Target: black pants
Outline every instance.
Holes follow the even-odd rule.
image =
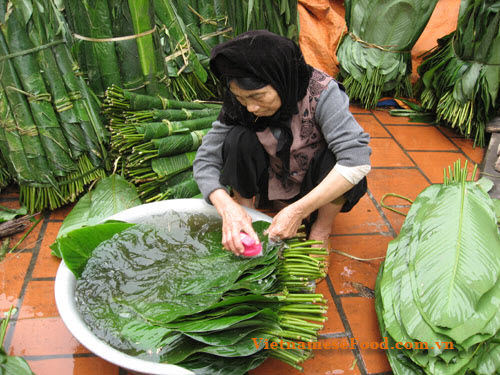
[[[258,208],[264,208],[269,204],[268,195],[268,180],[269,156],[253,131],[245,127],[235,126],[228,134],[225,140],[223,150],[223,167],[220,179],[221,184],[230,186],[245,198],[249,198],[260,195]],[[333,153],[326,147],[314,156],[304,177],[299,194],[290,200],[290,203],[296,201],[304,196],[320,183],[332,169],[336,163],[336,159]],[[346,200],[340,212],[349,212],[367,191],[366,177],[343,195]],[[310,216],[310,225],[317,219],[317,211]]]

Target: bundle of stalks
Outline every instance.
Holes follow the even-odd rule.
[[[192,165],[202,139],[216,119],[221,107],[220,103],[196,101],[188,102],[137,94],[112,85],[106,92],[103,110],[109,121],[112,150],[120,154],[125,175],[137,188],[141,201],[148,202],[172,198],[190,198],[200,193],[192,174]]]
[[[31,212],[37,212],[47,208],[54,209],[75,199],[83,190],[85,185],[105,175],[106,151],[105,147],[109,137],[99,117],[99,106],[81,77],[66,43],[67,32],[62,15],[55,7],[40,0],[25,1],[28,6],[18,7],[5,0],[0,0],[0,125],[0,151],[12,176],[20,186],[20,201]]]
[[[466,137],[474,136],[474,143],[483,148],[485,144],[485,128],[487,123],[496,116],[500,105],[498,98],[500,83],[500,8],[497,1],[491,0],[476,2],[467,0],[461,2],[457,29],[452,33],[440,39],[437,47],[428,52],[418,70],[421,78],[419,82],[423,89],[420,95],[423,107],[434,112],[438,120],[453,128]]]

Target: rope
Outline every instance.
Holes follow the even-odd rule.
[[[394,208],[390,207],[384,203],[384,199],[389,196],[391,196],[399,198],[407,201],[412,204],[413,202],[414,201],[409,198],[393,193],[386,193],[381,199],[380,204],[382,207],[399,214],[403,216],[406,216],[406,214]]]
[[[155,32],[156,30],[156,24],[153,29],[137,34],[125,36],[108,38],[93,38],[80,35],[76,33],[72,35],[77,39],[94,42],[113,42],[129,40],[134,39],[141,37],[146,36]]]
[[[7,86],[6,89],[12,90],[18,92],[27,96],[29,102],[42,101],[46,101],[51,102],[52,100],[51,95],[48,93],[44,93],[36,95],[22,90],[12,86]]]
[[[353,41],[358,42],[363,45],[370,48],[375,48],[381,50],[385,52],[404,53],[411,53],[411,50],[398,50],[390,49],[388,48],[396,47],[398,46],[393,45],[384,45],[386,46],[379,45],[372,43],[367,42],[361,39],[354,34],[350,32],[348,32],[348,34],[351,38]]]
[[[182,108],[182,110],[186,115],[187,119],[191,119],[192,115],[192,112],[187,110],[188,109]]]
[[[25,50],[2,56],[0,56],[0,62],[9,59],[36,52],[65,42],[64,40],[56,40],[40,46]]]
[[[167,125],[168,131],[168,136],[172,135],[174,130],[172,124],[169,120],[165,119],[163,119],[162,122]]]

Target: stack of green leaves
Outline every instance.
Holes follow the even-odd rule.
[[[418,69],[421,78],[420,83],[423,89],[420,95],[421,102],[425,108],[436,113],[437,120],[443,122],[468,137],[473,135],[475,144],[481,147],[485,147],[485,126],[496,115],[500,105],[498,98],[500,83],[500,5],[496,0],[476,1],[467,0],[461,2],[457,28],[454,32],[439,40],[439,45],[427,54]]]
[[[435,184],[422,191],[411,206],[400,233],[389,245],[386,257],[376,283],[376,309],[382,334],[389,341],[388,358],[395,375],[407,375],[500,374],[500,238],[494,204],[487,191],[493,185],[488,179],[474,182],[474,172],[467,182],[467,165],[462,170],[458,161],[447,175],[443,184]],[[401,343],[399,349],[394,343]]]
[[[268,243],[262,233],[270,223],[255,222],[254,227],[263,242],[263,256],[247,258],[235,256],[221,247],[221,220],[201,214],[184,215],[172,212],[167,225],[132,224],[121,222],[110,222],[71,231],[58,239],[57,246],[65,263],[78,279],[75,294],[81,315],[94,334],[122,352],[147,360],[178,365],[192,370],[197,374],[243,375],[271,355],[299,369],[299,364],[311,356],[311,350],[307,342],[317,341],[317,332],[325,321],[326,301],[321,294],[307,293],[314,289],[313,280],[324,275],[324,262],[308,255],[310,251],[327,255],[326,249],[310,248],[317,242],[294,239],[290,245],[282,243]],[[301,287],[289,283],[292,272],[301,283]],[[263,350],[275,341],[277,349]],[[300,258],[289,256],[300,251]]]
[[[297,6],[297,0],[243,0],[241,1],[225,1],[226,10],[228,17],[228,23],[232,28],[235,36],[247,31],[252,30],[266,29],[279,35],[287,37],[298,43],[299,31],[299,22]]]
[[[12,177],[10,173],[5,160],[1,154],[0,155],[0,190],[5,187],[8,186],[12,179]]]
[[[113,84],[153,95],[160,94],[166,97],[170,96],[168,77],[155,20],[154,9],[150,0],[132,0],[128,1],[116,0],[99,1],[95,0],[64,0],[66,12],[66,17],[74,33],[75,43],[74,47],[79,63],[87,77],[89,85],[98,96],[104,95],[105,90]]]
[[[190,198],[200,193],[192,174],[192,168],[197,149],[201,144],[202,137],[206,134],[217,117],[221,107],[218,103],[195,101],[180,101],[161,97],[137,94],[112,85],[106,92],[104,103],[104,112],[108,119],[111,132],[111,149],[121,157],[126,178],[136,186],[143,201],[148,202],[172,198]]]
[[[340,65],[339,79],[343,84],[350,99],[360,101],[365,108],[374,108],[383,94],[407,97],[412,96],[412,90],[410,81],[411,67],[411,49],[418,39],[427,23],[435,7],[437,0],[400,0],[380,1],[346,0],[345,5],[346,12],[345,17],[348,31],[339,44],[337,55]]]
[[[219,18],[220,22],[217,21],[213,1],[186,1],[180,2],[168,0],[153,0],[157,25],[162,30],[162,43],[171,84],[170,88],[173,96],[181,100],[209,99],[215,96],[217,85],[217,80],[210,71],[208,65],[211,48],[218,42],[223,40],[223,35],[227,35],[229,30],[224,24],[223,19]]]
[[[67,32],[62,15],[52,4],[37,0],[22,0],[10,2],[2,0],[0,6],[1,31],[0,36],[0,120],[2,124],[0,150],[10,172],[20,186],[20,200],[32,213],[47,208],[54,209],[75,199],[83,190],[85,185],[105,174],[106,150],[108,135],[99,116],[99,107],[80,75],[66,43]]]

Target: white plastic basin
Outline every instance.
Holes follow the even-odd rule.
[[[76,280],[72,272],[66,267],[65,263],[61,262],[55,279],[55,294],[56,304],[61,317],[66,326],[75,338],[90,351],[109,362],[121,367],[141,374],[158,375],[195,375],[191,371],[175,365],[156,363],[136,358],[121,352],[113,348],[93,334],[79,314],[75,301],[75,290]],[[137,206],[114,215],[108,218],[133,223],[157,224],[163,222],[168,224],[169,213],[175,212],[184,213],[201,213],[218,219],[219,216],[215,208],[201,199],[174,199]],[[255,210],[247,209],[253,220],[271,221],[272,218]]]

